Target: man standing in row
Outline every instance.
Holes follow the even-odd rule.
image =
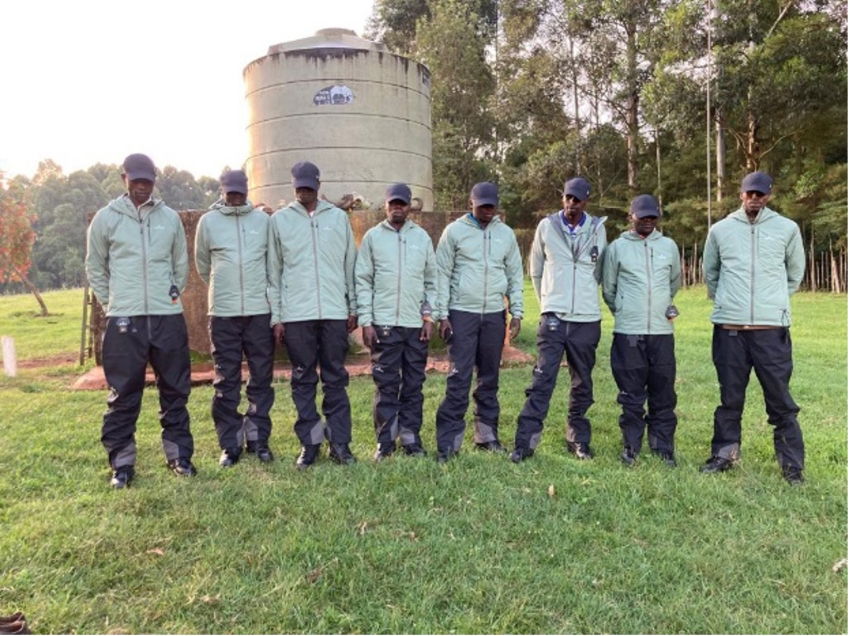
[[[348,334],[356,328],[356,302],[354,286],[355,246],[352,230],[346,213],[328,202],[318,200],[320,183],[318,167],[308,161],[294,164],[291,172],[296,201],[278,210],[270,220],[268,254],[269,296],[275,340],[285,344],[292,366],[291,389],[298,416],[294,428],[303,447],[295,465],[300,469],[306,469],[316,461],[322,441],[327,437],[330,444],[329,458],[338,463],[351,465],[355,460],[349,446],[351,439],[351,412],[347,393],[348,375],[343,362],[348,349]],[[322,404],[323,420],[316,409],[317,364],[320,370],[324,396]]]
[[[475,185],[470,194],[472,211],[446,226],[436,249],[438,273],[437,312],[440,318],[440,334],[449,344],[450,370],[446,380],[446,395],[436,414],[437,462],[446,462],[460,450],[466,426],[465,419],[473,370],[477,371],[477,386],[473,394],[475,402],[474,442],[479,450],[501,452],[505,450],[498,438],[499,403],[497,395],[500,363],[506,328],[505,297],[510,303],[510,335],[512,339],[519,333],[523,311],[523,277],[521,256],[513,230],[500,221],[496,213],[499,202],[497,185],[484,181]]]
[[[112,470],[111,486],[120,489],[129,485],[135,474],[136,446],[134,437],[144,387],[147,362],[153,367],[159,394],[162,441],[168,467],[179,476],[191,476],[197,473],[191,461],[194,448],[186,405],[190,391],[190,363],[187,331],[180,298],[188,277],[187,245],[182,223],[177,213],[152,195],[156,176],[153,161],[144,154],[131,154],[124,160],[122,177],[128,191],[97,212],[88,229],[87,240],[86,272],[89,284],[108,317],[102,347],[104,375],[110,388],[108,408],[103,418],[102,439]]]
[[[805,256],[799,226],[766,206],[772,193],[773,179],[762,171],[745,175],[740,188],[742,207],[711,227],[704,250],[704,272],[709,297],[714,301],[712,354],[720,387],[721,404],[715,411],[711,456],[701,468],[702,473],[726,472],[740,458],[741,420],[750,373],[753,368],[762,387],[769,422],[774,428],[774,449],[784,478],[791,484],[803,483],[804,443],[797,417],[799,410],[790,393],[789,384],[793,366],[792,358],[790,298],[802,281],[805,268]]]
[[[195,246],[195,263],[201,279],[208,285],[209,329],[216,374],[213,382],[212,415],[221,448],[220,466],[229,467],[238,462],[245,442],[248,452],[254,452],[261,462],[270,462],[274,458],[268,444],[271,431],[270,411],[274,402],[274,392],[271,386],[273,369],[274,345],[267,289],[268,280],[266,267],[269,217],[262,209],[254,207],[247,199],[248,186],[246,174],[239,169],[223,173],[220,179],[222,200],[217,201],[201,218],[196,231]],[[246,391],[248,407],[243,417],[238,411],[243,353],[247,360],[250,377]]]
[[[373,416],[378,445],[374,457],[375,461],[381,461],[395,453],[397,437],[406,455],[425,456],[420,435],[422,423],[423,392],[428,346],[432,331],[432,306],[436,300],[436,271],[434,251],[430,236],[417,224],[407,218],[410,210],[411,192],[406,184],[394,184],[387,189],[385,199],[386,220],[369,230],[363,238],[356,261],[355,276],[359,324],[362,328],[363,343],[372,352],[372,374],[376,387]]]
[[[566,433],[567,450],[581,460],[592,459],[591,428],[586,413],[593,402],[592,372],[601,332],[601,316],[597,288],[601,278],[602,258],[607,242],[604,224],[607,217],[593,217],[586,213],[591,187],[585,179],[578,177],[566,181],[563,192],[563,209],[550,215],[538,224],[530,254],[530,276],[542,311],[537,339],[538,359],[533,371],[532,382],[526,391],[527,399],[518,419],[514,450],[509,458],[517,463],[532,456],[539,442],[557,379],[561,361],[566,352],[571,379],[571,387]]]
[[[613,376],[619,389],[618,401],[622,408],[619,423],[623,438],[622,461],[629,467],[636,463],[646,428],[650,450],[672,468],[676,464],[674,453],[674,436],[677,424],[675,409],[677,399],[675,389],[676,367],[672,321],[678,314],[671,302],[681,284],[681,267],[677,245],[655,228],[662,213],[657,201],[652,195],[640,195],[631,202],[629,217],[631,228],[608,246],[605,252],[603,272],[603,297],[615,318],[614,331],[610,357]],[[648,403],[648,414],[643,408]]]

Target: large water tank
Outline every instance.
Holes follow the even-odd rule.
[[[294,199],[290,170],[297,161],[312,160],[321,170],[321,194],[334,202],[352,193],[373,210],[383,205],[384,188],[392,182],[406,182],[425,211],[433,211],[430,99],[430,73],[425,66],[385,50],[383,45],[360,38],[348,29],[322,29],[312,37],[270,46],[268,54],[248,64],[243,72],[249,113],[249,153],[246,165],[251,190],[250,199],[276,207],[281,201]]]

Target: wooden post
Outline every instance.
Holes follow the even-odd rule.
[[[2,336],[0,342],[2,342],[3,364],[5,375],[9,377],[16,377],[17,373],[17,365],[15,347],[13,338],[9,336]]]

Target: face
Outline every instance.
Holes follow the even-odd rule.
[[[238,207],[244,205],[246,201],[246,195],[243,193],[233,191],[235,192],[227,192],[225,196],[225,201],[228,206],[234,207]]]
[[[744,208],[747,214],[756,215],[766,205],[770,198],[770,194],[767,194],[756,191],[746,191],[748,192],[741,193],[740,196]]]
[[[639,218],[632,214],[631,217],[632,224],[636,233],[643,237],[650,235],[656,228],[658,220],[658,217],[650,216]]]
[[[298,187],[295,191],[297,201],[305,207],[307,207],[313,204],[317,201],[318,195],[317,191],[307,187]]]
[[[129,180],[125,174],[124,179],[128,193],[131,199],[136,206],[139,206],[148,201],[152,194],[154,183],[146,179],[141,179]]]
[[[485,224],[489,223],[492,220],[496,213],[496,207],[488,204],[488,205],[475,206],[473,212],[476,219]]]
[[[563,195],[563,208],[567,216],[576,217],[580,216],[584,212],[587,205],[587,200],[580,200],[576,197],[572,195]]]
[[[385,203],[387,219],[391,224],[398,225],[404,225],[410,210],[410,205],[403,202],[402,200],[395,199]]]

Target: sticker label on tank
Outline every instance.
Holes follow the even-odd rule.
[[[349,87],[340,84],[336,84],[324,88],[318,91],[314,96],[313,101],[315,105],[339,105],[352,103],[354,100],[354,93]]]

